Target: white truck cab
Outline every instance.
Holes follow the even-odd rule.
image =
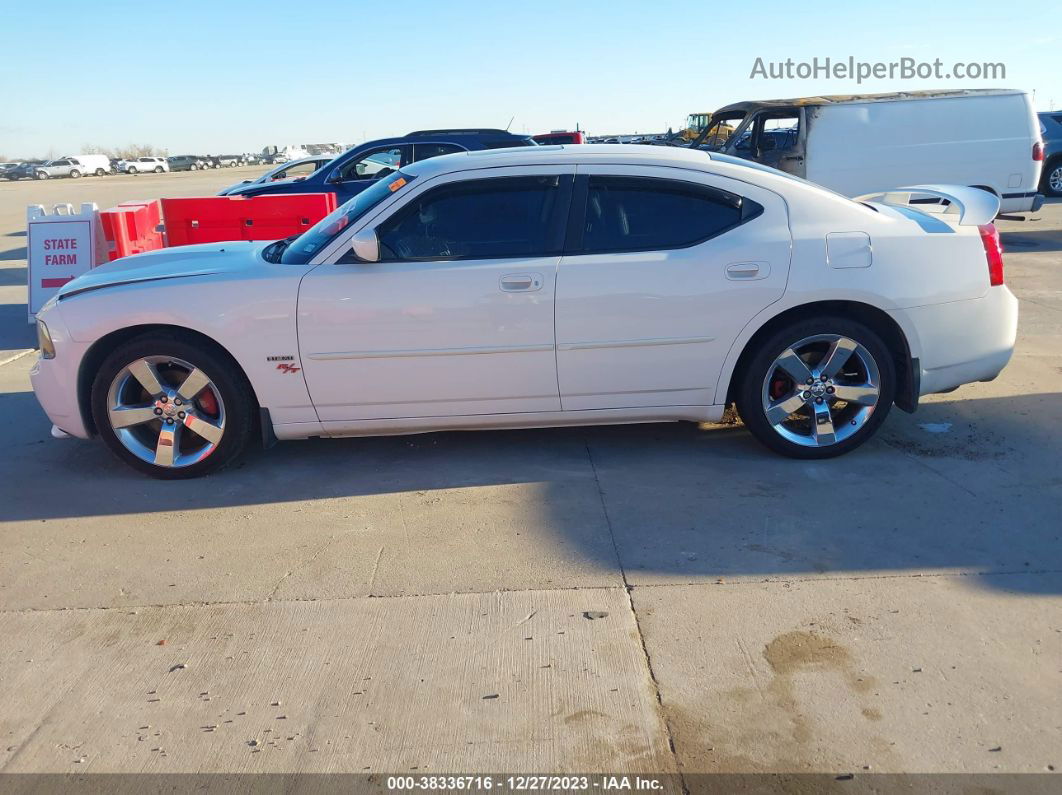
[[[989,190],[999,198],[1002,212],[1037,211],[1044,200],[1038,192],[1043,150],[1038,121],[1028,94],[1015,89],[919,91],[740,102],[722,108],[712,115],[711,124],[702,137],[706,148],[762,163],[822,185],[850,197],[887,190],[898,185],[936,183],[965,185]]]

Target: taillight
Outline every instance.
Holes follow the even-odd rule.
[[[999,286],[1004,284],[1004,276],[1003,251],[999,233],[994,224],[990,223],[978,227],[986,255],[991,286]]]
[[[1032,161],[1044,161],[1044,149],[1042,141],[1036,141],[1033,146],[1032,153]]]

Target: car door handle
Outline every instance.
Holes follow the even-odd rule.
[[[755,280],[764,278],[769,275],[770,269],[769,264],[765,262],[741,262],[739,263],[732,263],[726,266],[726,278],[733,280]]]
[[[500,290],[507,292],[521,292],[536,291],[541,289],[543,282],[543,278],[541,274],[535,273],[525,273],[523,274],[508,274],[502,277],[500,281]]]

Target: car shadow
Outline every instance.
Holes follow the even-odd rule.
[[[33,348],[37,346],[35,327],[28,322],[27,307],[23,302],[19,304],[0,304],[0,351],[4,350]],[[4,284],[4,269],[0,269],[0,285]]]
[[[1053,229],[1045,230],[1017,231],[1003,231],[1000,236],[1005,252],[1014,253],[1020,253],[1028,251],[1047,252],[1062,251],[1062,230]]]
[[[49,424],[29,391],[0,394],[0,435],[7,451],[0,461],[0,523],[191,510],[346,499],[363,496],[532,483],[540,496],[539,530],[598,569],[614,571],[619,565],[630,584],[932,573],[1055,573],[1046,577],[997,578],[1010,590],[1023,587],[1037,593],[1062,593],[1062,395],[1050,393],[1001,398],[943,400],[924,405],[915,416],[894,411],[875,440],[848,456],[817,462],[783,459],[762,449],[740,425],[651,424],[584,428],[423,434],[415,436],[282,442],[269,451],[253,453],[232,469],[195,481],[156,481],[140,475],[113,459],[99,442],[49,439]],[[612,543],[588,543],[588,515]],[[971,578],[983,587],[993,587],[993,577]]]
[[[0,262],[26,260],[27,256],[27,248],[25,246],[2,251],[0,251]]]
[[[27,268],[24,266],[15,266],[13,267],[0,267],[0,286],[23,286],[27,284]],[[25,304],[20,307],[25,311]]]

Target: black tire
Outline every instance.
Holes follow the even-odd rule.
[[[198,166],[194,163],[189,166],[189,170],[192,171],[196,171],[198,170]]]
[[[102,177],[106,174],[105,170],[101,168],[97,168],[95,171],[95,175],[98,177]]]
[[[76,169],[72,169],[69,175],[72,179],[77,179],[81,177],[81,173],[80,171]]]
[[[1062,158],[1056,158],[1048,163],[1043,172],[1041,180],[1041,191],[1044,195],[1054,197],[1062,197]],[[1058,187],[1052,189],[1052,181]]]
[[[35,178],[39,180],[45,180],[49,179],[49,175],[42,171],[35,173]]]
[[[134,167],[131,166],[127,168],[126,173],[129,175],[136,175],[140,172]]]
[[[879,335],[863,324],[844,316],[824,316],[793,322],[761,341],[742,367],[734,394],[738,411],[745,425],[757,440],[773,451],[797,459],[823,459],[842,455],[858,447],[874,435],[886,418],[895,399],[896,381],[894,360],[888,348]],[[876,404],[863,424],[851,435],[839,441],[821,446],[805,446],[782,436],[768,420],[764,405],[765,381],[774,369],[775,360],[787,349],[801,341],[818,335],[842,335],[863,346],[873,359],[878,371],[880,385]]]
[[[235,362],[217,347],[180,333],[150,332],[123,343],[108,355],[97,372],[90,395],[92,417],[101,439],[116,457],[140,472],[159,479],[188,479],[212,473],[232,463],[242,455],[256,430],[256,404],[251,386]],[[117,436],[108,417],[108,393],[112,383],[122,370],[138,359],[157,356],[170,357],[188,362],[203,371],[220,393],[224,408],[224,434],[212,453],[205,458],[188,466],[164,467],[144,460],[128,449]]]

